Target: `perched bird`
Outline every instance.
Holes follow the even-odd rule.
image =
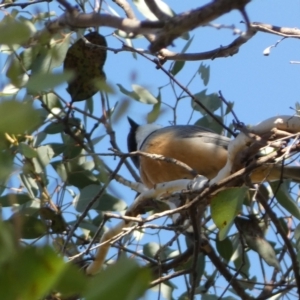
[[[230,139],[224,136],[215,133],[209,129],[194,125],[179,125],[164,127],[152,124],[144,125],[139,125],[130,118],[128,118],[131,127],[127,139],[128,151],[131,152],[138,150],[149,153],[162,155],[169,158],[173,158],[186,164],[196,171],[200,175],[202,175],[210,179],[214,178],[225,165],[227,160],[227,149]],[[142,182],[150,189],[159,183],[180,179],[193,179],[192,174],[185,169],[177,165],[163,161],[141,156],[132,157],[134,163],[139,170]],[[300,168],[293,166],[285,166],[283,169],[281,164],[268,164],[255,170],[251,174],[252,181],[257,183],[266,179],[272,181],[280,179],[282,176],[300,183]]]

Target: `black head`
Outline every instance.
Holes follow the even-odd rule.
[[[127,143],[128,151],[131,152],[139,150],[137,148],[136,134],[137,130],[140,125],[135,122],[129,117],[127,117],[130,125],[130,130],[127,139]],[[138,156],[132,156],[131,158],[133,162],[138,169],[139,166],[139,161]]]

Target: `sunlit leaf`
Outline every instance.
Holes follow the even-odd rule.
[[[211,204],[211,212],[212,218],[214,222],[219,229],[219,238],[221,241],[225,239],[233,223],[235,218],[240,211],[242,207],[243,201],[248,189],[247,187],[241,187],[239,188],[230,188],[223,190],[213,197]]]
[[[1,31],[0,40],[0,44],[5,44],[10,45],[17,44],[21,44],[27,41],[31,35],[31,31],[29,27],[24,23],[26,22],[20,22],[13,18],[12,18],[8,15],[4,17],[0,23],[0,33]]]
[[[135,84],[132,85],[133,90],[138,96],[139,97],[138,101],[139,101],[146,104],[154,104],[158,103],[158,100],[145,88],[139,85]]]
[[[135,99],[135,100],[139,101],[139,97],[134,91],[130,91],[124,88],[121,84],[117,84],[117,85],[119,88],[120,92],[130,97],[131,98]]]
[[[32,107],[30,103],[24,103],[16,101],[2,101],[0,104],[0,132],[5,132],[13,134],[23,133],[27,131],[27,130],[31,130],[40,123],[40,116],[38,112]]]

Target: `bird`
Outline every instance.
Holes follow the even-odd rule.
[[[222,135],[220,135],[207,128],[195,125],[177,125],[162,127],[161,125],[153,124],[140,125],[128,116],[130,128],[127,138],[127,145],[129,153],[137,150],[148,153],[162,155],[168,158],[172,158],[184,163],[201,175],[209,179],[213,179],[225,165],[227,160],[228,153],[227,149],[231,139]],[[143,156],[133,156],[132,159],[135,166],[139,169],[141,180],[147,188],[153,188],[156,184],[181,179],[193,179],[194,176],[186,169],[178,165],[161,160],[157,160]],[[296,166],[286,166],[282,167],[282,164],[271,163],[254,170],[251,174],[251,180],[255,183],[259,183],[266,180],[271,181],[278,180],[282,178],[286,178],[296,182],[300,182],[300,168]]]

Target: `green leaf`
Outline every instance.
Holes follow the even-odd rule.
[[[54,108],[62,108],[61,102],[60,101],[56,94],[55,94],[51,92],[44,94],[41,98],[42,102],[45,104],[48,109],[52,110]]]
[[[53,123],[49,124],[49,125],[45,127],[44,132],[48,134],[55,134],[63,132],[65,128],[65,125],[61,123]]]
[[[41,207],[39,212],[42,219],[51,221],[51,228],[52,232],[50,233],[62,233],[66,231],[66,223],[60,211],[57,212],[53,210],[48,207]]]
[[[101,272],[96,276],[90,279],[89,285],[87,291],[84,295],[84,299],[88,300],[111,299],[134,300],[139,299],[144,293],[147,289],[151,279],[151,272],[149,269],[141,267],[133,260],[119,260],[116,264],[109,266],[106,270]]]
[[[72,296],[73,300],[74,295],[83,294],[86,289],[88,283],[88,279],[87,278],[82,271],[82,270],[77,269],[79,268],[74,265],[71,264],[73,263],[68,263],[62,271],[57,278],[56,282],[54,284],[52,289],[58,291],[64,296]]]
[[[9,222],[12,222],[12,224],[22,224],[21,228],[20,237],[26,239],[35,239],[40,237],[46,234],[47,232],[47,228],[44,222],[36,217],[31,215],[20,213],[15,213],[10,217]]]
[[[225,239],[221,241],[218,238],[216,241],[216,247],[218,251],[218,252],[228,263],[234,252],[233,250],[233,246],[231,241],[229,237],[226,237]]]
[[[99,199],[101,200],[97,201],[93,207],[93,209],[97,210],[98,211],[124,211],[127,207],[127,206],[126,202],[111,195],[106,193]]]
[[[182,61],[175,61],[175,63],[174,63],[172,68],[170,72],[174,75],[172,76],[174,76],[179,73],[184,66],[185,62],[184,60]],[[189,40],[187,42],[183,48],[181,52],[181,53],[185,53],[191,44],[193,40],[194,36]]]
[[[27,144],[23,142],[22,141],[19,145],[19,149],[20,153],[24,155],[25,157],[30,158],[37,157],[38,155],[36,150],[31,147]]]
[[[11,100],[9,101],[2,101],[0,104],[0,132],[2,133],[6,132],[10,134],[20,134],[34,129],[40,122],[40,116],[38,112],[32,107],[30,103],[23,103],[16,101]]]
[[[221,241],[225,239],[232,225],[237,214],[241,211],[244,198],[248,190],[248,187],[241,187],[237,188],[230,188],[223,190],[213,197],[211,204],[211,212],[212,218],[214,222],[219,229],[219,238]]]
[[[95,203],[93,204],[92,209],[103,211],[122,211],[126,209],[127,205],[125,201],[116,198],[108,194],[104,193],[100,198],[101,199],[97,199]],[[98,195],[102,188],[101,186],[92,184],[94,185],[85,186],[81,191],[79,197],[76,198],[73,202],[73,204],[78,212],[83,212],[86,207],[90,201],[91,201]]]
[[[35,93],[45,91],[53,88],[67,81],[69,81],[75,76],[70,72],[65,71],[67,72],[61,73],[38,73],[34,75],[31,76],[26,85],[27,88],[30,93]]]
[[[138,96],[139,97],[138,100],[139,102],[147,104],[154,104],[158,103],[158,100],[145,88],[139,85],[135,84],[132,85],[133,90]]]
[[[81,189],[93,184],[100,184],[98,178],[94,175],[92,170],[89,170],[85,164],[71,163],[73,162],[62,163],[61,161],[57,161],[52,163],[53,168],[54,168],[61,178],[66,184],[75,186]]]
[[[7,222],[3,222],[1,219],[0,224],[0,268],[3,263],[7,263],[10,259],[13,259],[17,249],[16,250],[15,232],[13,232],[13,226]],[[1,281],[0,283],[0,289],[1,287]],[[0,269],[0,273],[1,275],[1,271]]]
[[[69,47],[70,39],[71,34],[67,34],[63,39],[57,40],[54,44],[49,47],[39,47],[39,52],[36,59],[33,61],[32,66],[32,75],[39,74],[47,73],[53,69],[53,68],[61,66],[64,60]]]
[[[151,112],[148,113],[147,117],[147,121],[148,123],[152,123],[155,122],[158,117],[160,113],[161,102],[157,102],[159,103],[154,104]]]
[[[9,176],[11,176],[13,169],[13,158],[14,158],[12,154],[6,151],[0,151],[0,182],[6,181],[7,180]],[[0,114],[1,116],[1,112]],[[0,122],[1,124],[1,120]]]
[[[161,248],[159,244],[154,242],[150,242],[146,244],[144,244],[143,249],[143,254],[149,257],[153,258],[155,257],[157,253],[160,249]]]
[[[179,61],[175,61],[175,63],[174,63],[172,68],[170,72],[172,72],[170,73],[174,75],[172,76],[174,76],[180,72],[183,68],[185,64],[185,62],[183,59],[182,61],[178,60]]]
[[[62,181],[67,182],[68,174],[64,163],[60,161],[55,161],[57,162],[52,162],[51,164],[60,177]]]
[[[20,54],[18,58],[16,56],[14,52],[11,56],[11,61],[6,73],[6,76],[10,79],[12,83],[18,87],[22,86],[22,77],[25,73],[27,71],[31,69],[32,63],[36,57],[38,53],[38,51],[36,51],[36,47],[31,47],[27,49],[26,49],[22,52]]]
[[[205,66],[202,62],[199,68],[198,73],[200,74],[201,78],[202,79],[205,86],[207,85],[209,81],[210,67],[211,66]]]
[[[205,108],[211,112],[213,112],[217,110],[221,107],[222,103],[217,93],[206,94],[207,89],[204,90],[194,95],[194,96]],[[191,102],[192,109],[193,109],[200,112],[201,114],[205,115],[208,113],[201,107],[192,99]]]
[[[223,121],[222,117],[218,116],[219,115],[215,115],[213,116],[221,122],[221,124],[216,121],[215,119],[208,115],[206,115],[204,116],[195,122],[195,125],[200,126],[207,128],[209,128],[219,134],[223,134],[222,133],[224,129],[222,125]]]
[[[36,172],[40,174],[40,173],[44,173],[44,171],[45,167],[49,164],[54,155],[54,153],[53,149],[49,146],[41,146],[37,148],[37,152],[38,156],[37,158],[33,158],[32,161]]]
[[[37,147],[41,145],[40,144],[44,141],[47,136],[47,135],[44,131],[40,131],[42,132],[37,133],[34,138],[33,143],[33,147]]]
[[[198,286],[199,285],[203,274],[204,274],[205,268],[205,256],[203,252],[200,252],[197,257],[197,261],[195,271],[197,272],[196,275],[196,286]],[[189,281],[191,285],[194,280],[193,277],[193,274],[190,274],[189,277]]]
[[[239,247],[239,252],[234,261],[234,264],[237,270],[240,270],[240,273],[239,273],[242,277],[247,279],[249,278],[249,274],[250,266],[254,265],[252,263],[250,264],[249,256],[248,256],[247,252],[246,252],[240,248]]]
[[[20,194],[10,193],[0,197],[0,206],[3,207],[10,207],[15,204],[21,205],[27,202],[32,200],[32,198],[27,194]]]
[[[99,227],[100,226],[95,226],[94,224],[89,221],[85,220],[84,220],[80,222],[79,227],[80,228],[87,230],[91,232],[90,236],[93,236],[97,231]],[[69,225],[73,226],[77,223],[77,219],[76,221],[72,221],[68,223]],[[99,234],[98,232],[98,237],[99,239],[102,235],[104,231],[104,229],[102,229],[102,230]],[[82,243],[82,241],[79,242]]]
[[[65,144],[57,143],[52,143],[45,145],[49,147],[53,150],[53,157],[57,156],[61,154],[62,154],[66,147],[66,145]]]
[[[66,146],[63,152],[64,157],[70,160],[75,158],[79,156],[80,155],[82,151],[82,147],[79,145],[73,140],[71,140]]]
[[[35,198],[37,196],[39,189],[39,188],[35,180],[28,174],[21,173],[19,176],[20,177],[20,181],[27,190],[31,198]]]
[[[73,281],[74,283],[72,290],[74,293],[82,292],[86,283],[86,279],[75,267],[65,263],[63,259],[56,254],[50,247],[40,248],[35,248],[29,246],[21,248],[5,265],[5,268],[2,267],[0,271],[0,299],[12,300],[19,299],[25,300],[40,299],[56,287],[61,287],[64,292],[68,292],[70,295],[70,284],[67,286],[67,282]],[[11,288],[16,277],[18,280],[18,288]],[[65,283],[65,288],[59,285]],[[66,275],[70,278],[65,279]]]
[[[284,208],[295,217],[299,220],[300,220],[300,209],[294,199],[292,198],[290,193],[289,193],[287,185],[278,181],[279,182],[273,182],[269,183],[276,198],[281,206]]]
[[[139,96],[133,91],[129,91],[122,86],[121,84],[117,84],[117,85],[119,88],[120,92],[135,100],[139,101]]]
[[[252,236],[246,235],[248,236],[244,236],[249,247],[251,249],[258,253],[262,258],[269,266],[273,266],[277,271],[281,271],[281,267],[276,257],[276,253],[275,253],[274,249],[268,241],[262,237],[258,236]]]
[[[226,107],[225,115],[229,114],[233,109],[234,103],[235,102],[232,102],[228,101],[228,105]]]
[[[4,17],[0,23],[0,33],[1,31],[0,40],[0,44],[12,45],[15,44],[22,44],[28,40],[31,34],[31,31],[28,25],[24,22],[20,22],[13,18],[7,15],[8,16]]]

